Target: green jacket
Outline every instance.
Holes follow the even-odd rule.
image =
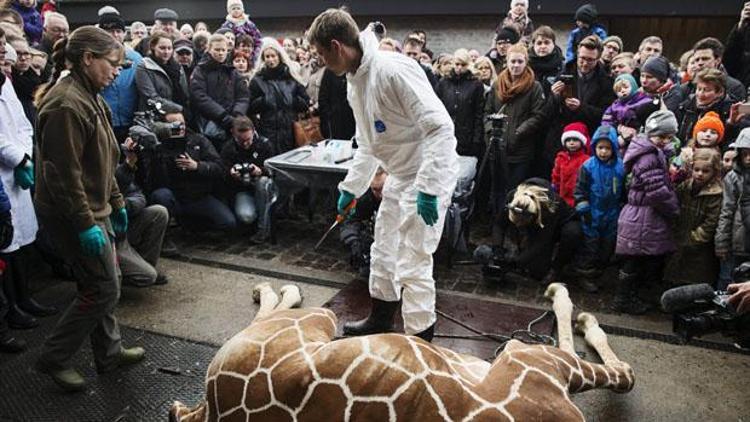
[[[74,69],[69,75],[58,80],[40,103],[37,131],[36,180],[35,203],[38,214],[60,218],[70,224],[72,229],[79,233],[95,224],[95,220],[107,218],[112,211],[124,207],[124,202],[115,179],[115,171],[119,156],[119,147],[111,126],[111,113],[106,103],[87,77]]]
[[[700,283],[714,284],[718,274],[718,261],[715,255],[714,240],[722,204],[722,187],[720,182],[716,182],[704,187],[695,195],[692,191],[692,179],[680,184],[676,189],[677,194],[680,205],[680,214],[674,227],[674,237],[678,247],[676,252],[670,257],[665,272],[665,279],[677,284]]]

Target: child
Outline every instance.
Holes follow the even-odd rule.
[[[606,29],[600,24],[596,22],[598,18],[598,12],[594,4],[585,4],[576,11],[574,19],[577,27],[570,32],[568,40],[566,54],[566,63],[573,61],[576,57],[577,48],[579,43],[585,38],[590,35],[596,35],[602,40],[607,38]]]
[[[672,165],[670,168],[670,177],[675,184],[679,184],[688,178],[692,171],[692,166],[694,153],[699,149],[712,149],[720,153],[720,145],[724,139],[725,129],[724,125],[719,115],[714,112],[708,112],[694,125],[693,135],[686,148],[683,148],[679,156],[672,160]]]
[[[734,144],[732,144],[728,147],[733,148],[726,151],[723,156],[722,161],[722,173],[721,177],[723,181],[723,179],[729,171],[731,171],[734,165],[734,162],[737,156],[737,152],[734,148]]]
[[[746,234],[750,225],[750,204],[747,199],[750,189],[747,185],[750,181],[750,128],[745,128],[741,132],[734,144],[737,154],[734,166],[727,174],[723,181],[724,196],[715,239],[716,256],[721,260],[721,264],[717,289],[724,290],[731,281],[731,273],[735,265],[747,260],[750,253],[750,248],[748,244],[750,240]]]
[[[534,26],[531,19],[528,15],[529,4],[528,0],[511,0],[510,4],[510,8],[507,15],[502,22],[496,29],[498,33],[503,27],[510,26],[515,26],[521,37],[521,41],[528,45],[529,39],[534,30]]]
[[[244,13],[244,6],[242,0],[227,0],[227,14],[226,19],[221,28],[228,28],[236,35],[244,34],[251,37],[253,41],[253,48],[250,59],[251,67],[254,67],[256,61],[260,59],[260,50],[262,42],[262,37],[261,33],[253,21],[249,19],[248,15]]]
[[[30,44],[34,46],[38,45],[41,42],[43,30],[42,17],[36,9],[36,0],[15,0],[12,5],[13,9],[17,11],[22,16],[24,24],[24,32]]]
[[[602,125],[608,125],[614,128],[618,128],[621,125],[636,129],[640,128],[641,124],[638,116],[642,114],[641,110],[652,103],[651,97],[639,90],[635,78],[629,74],[621,74],[616,79],[613,88],[617,98],[613,104],[608,107],[604,113],[602,120]]]
[[[714,239],[722,203],[721,170],[721,159],[718,151],[710,148],[703,148],[695,150],[691,171],[691,177],[679,185],[676,190],[680,206],[680,213],[674,232],[678,250],[669,260],[665,272],[665,279],[674,284],[715,283],[720,266],[714,252]]]
[[[665,255],[674,252],[676,248],[670,228],[670,222],[679,215],[679,206],[676,195],[668,174],[668,161],[674,153],[672,141],[678,130],[677,120],[671,111],[660,110],[653,113],[646,121],[645,134],[636,136],[629,146],[623,161],[625,172],[631,174],[627,202],[618,218],[616,253],[623,257],[623,265],[619,273],[616,297],[612,308],[616,311],[632,314],[644,314],[649,308],[637,296],[637,285],[660,277]]]
[[[617,229],[617,222],[624,197],[624,182],[625,174],[622,160],[618,153],[618,142],[616,130],[610,126],[603,125],[595,132],[591,145],[594,155],[584,163],[580,170],[574,193],[577,213],[582,217],[584,238],[580,272],[582,276],[580,283],[587,292],[594,293],[599,289],[594,281],[606,265],[614,251]]]
[[[552,187],[569,206],[574,206],[574,192],[578,175],[579,169],[589,157],[588,151],[589,137],[586,125],[580,122],[574,122],[565,127],[561,139],[563,150],[557,153],[551,178]]]

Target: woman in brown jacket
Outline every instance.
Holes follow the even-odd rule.
[[[543,123],[544,96],[542,87],[535,79],[534,72],[528,65],[528,50],[523,44],[515,44],[509,48],[507,55],[507,66],[498,76],[489,93],[485,106],[485,130],[487,142],[494,142],[494,161],[489,163],[492,169],[492,206],[497,217],[503,212],[507,192],[513,190],[523,181],[529,177],[535,149],[535,138]],[[491,116],[503,115],[502,122]],[[495,217],[495,221],[503,220]]]
[[[111,371],[124,364],[140,361],[144,356],[143,348],[124,349],[121,345],[120,330],[113,313],[120,295],[113,242],[114,233],[123,234],[128,230],[123,198],[118,189],[114,174],[119,155],[119,148],[112,129],[110,110],[99,93],[118,75],[123,57],[122,46],[104,30],[85,25],[56,43],[52,55],[55,65],[52,81],[39,92],[38,146],[35,203],[39,220],[48,231],[55,248],[70,262],[77,280],[77,295],[45,342],[37,367],[66,390],[82,390],[86,381],[70,364],[70,358],[90,336],[97,370],[101,373]],[[59,78],[66,67],[70,72],[67,77]]]

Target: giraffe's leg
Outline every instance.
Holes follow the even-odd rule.
[[[585,337],[586,342],[598,353],[605,365],[612,365],[621,362],[612,350],[608,343],[606,335],[599,325],[595,316],[587,312],[583,312],[578,315],[576,323],[576,330]]]
[[[279,302],[279,299],[276,293],[274,292],[269,283],[265,282],[255,286],[253,290],[253,301],[260,304],[260,308],[256,314],[255,319],[263,318],[272,312]]]
[[[553,302],[552,306],[556,317],[558,334],[559,348],[564,351],[575,355],[572,328],[572,317],[573,305],[569,297],[568,291],[564,285],[560,283],[551,283],[545,291],[545,296]]]
[[[635,380],[634,372],[631,366],[627,363],[620,360],[615,354],[608,343],[606,335],[599,325],[597,320],[591,313],[582,313],[577,316],[576,329],[583,334],[587,343],[596,350],[604,363],[603,365],[590,365],[597,371],[602,371],[606,373],[606,376],[599,376],[594,378],[595,382],[595,387],[605,387],[621,393],[628,392],[633,388]]]
[[[206,419],[206,403],[202,401],[199,405],[192,409],[189,408],[179,401],[175,401],[172,405],[169,412],[169,422],[204,422]]]
[[[284,285],[280,290],[281,300],[276,307],[275,310],[281,310],[294,308],[299,307],[302,301],[302,298],[300,290],[298,286],[290,284],[291,285]]]

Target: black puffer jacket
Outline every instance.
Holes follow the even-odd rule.
[[[334,139],[349,139],[355,134],[355,122],[352,110],[347,99],[347,83],[345,75],[340,77],[331,71],[326,69],[322,77],[319,90],[318,100],[321,123],[321,128],[322,134],[326,137]]]
[[[503,103],[497,92],[497,82],[493,83],[484,108],[484,116],[497,113],[502,109],[503,114],[508,116],[504,125],[504,136],[507,147],[506,154],[508,163],[531,162],[534,158],[536,139],[544,124],[544,95],[540,84],[535,81],[530,89],[523,93],[514,97],[510,102]],[[492,128],[491,121],[485,121],[485,129],[486,139],[489,139]]]
[[[257,134],[257,131],[250,149],[246,149],[240,146],[234,138],[223,145],[220,155],[223,167],[226,182],[225,186],[233,193],[248,189],[230,176],[230,171],[233,166],[237,164],[253,164],[261,169],[264,175],[269,176],[270,172],[264,167],[265,160],[272,157],[272,147],[268,139]]]
[[[136,85],[139,96],[139,110],[147,110],[147,100],[151,99],[159,101],[166,100],[177,103],[184,107],[184,113],[189,121],[188,115],[189,107],[189,91],[187,78],[181,66],[172,59],[165,65],[160,65],[152,57],[144,57],[144,59],[138,66],[136,70]],[[171,76],[165,69],[170,69],[173,73]]]
[[[724,52],[722,61],[728,73],[746,86],[750,86],[750,24],[746,23],[741,27],[735,25],[729,34]]]
[[[253,99],[250,104],[249,111],[251,115],[259,114],[256,127],[259,133],[270,140],[276,154],[288,151],[295,147],[292,124],[297,119],[297,114],[307,110],[310,100],[303,85],[293,78],[285,64],[281,64],[275,68],[264,68],[255,75],[250,84],[250,97]]]
[[[191,79],[191,102],[194,112],[202,119],[213,121],[227,130],[231,130],[232,116],[246,115],[249,104],[249,91],[247,85],[242,78],[232,66],[218,63],[209,57],[208,60],[198,65],[193,72]]]
[[[194,200],[199,199],[214,192],[215,185],[223,180],[223,168],[219,155],[209,140],[199,134],[189,132],[184,138],[180,138],[163,140],[161,146],[155,154],[142,162],[139,167],[137,179],[149,192],[159,188],[170,188],[178,200]],[[183,171],[178,168],[174,160],[183,154],[187,154],[194,160],[198,162],[198,168],[194,171]]]
[[[465,72],[459,76],[452,72],[450,76],[441,80],[436,87],[436,93],[445,106],[453,121],[457,140],[457,151],[460,155],[477,156],[483,151],[483,125],[482,121],[484,106],[484,85],[469,72]]]

